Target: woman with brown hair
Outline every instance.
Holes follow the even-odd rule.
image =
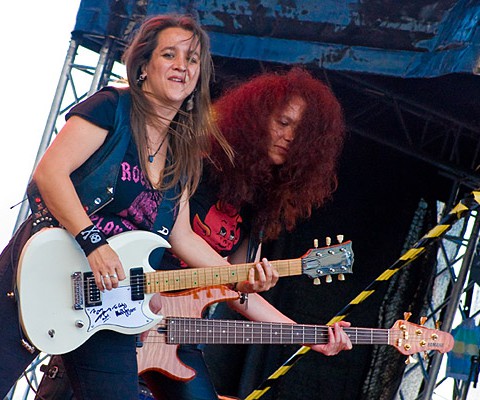
[[[231,159],[231,150],[211,120],[209,85],[212,66],[207,35],[191,17],[165,15],[150,18],[141,25],[125,54],[129,88],[105,87],[73,108],[66,116],[67,121],[40,161],[28,189],[32,215],[17,232],[0,257],[1,287],[3,293],[12,292],[12,283],[20,252],[30,235],[51,227],[64,227],[84,252],[98,289],[102,292],[114,290],[126,276],[121,260],[108,241],[110,237],[127,231],[142,230],[156,233],[168,240],[176,254],[193,266],[200,267],[225,264],[224,260],[190,229],[188,199],[198,185],[203,158],[209,153],[212,140],[219,144]],[[138,399],[138,384],[135,336],[105,329],[96,333],[78,347],[62,356],[76,399]],[[13,296],[2,296],[0,302],[2,361],[0,368],[0,397],[4,397],[17,378],[33,359],[36,352],[29,353],[21,345],[22,341],[31,348],[23,337]],[[276,283],[270,266],[266,262],[263,282],[249,281],[250,290],[264,290]],[[257,269],[264,271],[259,263]]]

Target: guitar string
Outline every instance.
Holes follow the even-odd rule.
[[[177,338],[176,343],[181,341],[177,336],[183,336],[184,343],[191,343],[193,338],[197,338],[201,343],[206,342],[201,338],[213,338],[207,343],[213,343],[233,335],[246,335],[251,341],[245,340],[240,342],[249,342],[261,339],[261,343],[292,343],[292,335],[302,333],[295,343],[323,344],[328,342],[328,326],[302,325],[289,326],[285,328],[277,323],[257,323],[253,326],[241,321],[224,321],[218,320],[205,323],[197,323],[200,318],[190,319],[186,318],[184,322],[176,319],[177,324],[175,328],[168,330],[168,334]],[[354,344],[389,344],[389,342],[399,343],[398,339],[410,344],[421,343],[424,339],[424,335],[413,335],[406,339],[404,332],[378,328],[343,328],[354,340]],[[157,333],[157,329],[150,329],[147,343],[165,342],[166,332]],[[277,340],[272,339],[277,334]],[[435,340],[440,343],[440,338]],[[430,331],[427,327],[425,331]],[[160,325],[163,329],[167,328]],[[305,332],[306,328],[310,331]]]
[[[208,286],[208,284],[229,283],[236,282],[239,273],[232,272],[232,270],[247,269],[253,267],[256,263],[241,264],[202,268],[201,270],[195,271],[198,277],[202,276],[206,283],[199,284],[195,284],[193,288],[204,286]],[[154,280],[153,286],[158,286],[163,285],[167,287],[171,286],[170,279],[163,279],[161,284],[156,275],[168,275],[172,276],[179,275],[183,278],[192,273],[192,267],[184,271],[178,270],[158,270],[144,273],[137,276],[139,277],[137,285],[143,284],[151,287]],[[277,260],[272,262],[280,273],[280,276],[300,275],[302,273],[301,269],[294,274],[290,273],[292,269],[302,268],[301,261],[307,257],[287,260]],[[327,264],[325,260],[329,257],[338,257],[339,253],[343,258],[347,252],[341,250],[336,254],[328,254],[322,258],[322,263],[326,266]],[[314,250],[319,251],[327,249],[331,250],[337,247],[345,248],[349,246],[349,242],[345,242],[344,244],[332,246],[329,248],[320,248]],[[178,288],[179,280],[172,277],[176,286],[172,289],[175,290]],[[346,271],[340,271],[332,275],[336,275],[348,272]],[[190,276],[190,286],[195,278]],[[152,279],[147,278],[147,274],[155,277]],[[306,253],[309,255],[312,250]],[[216,272],[218,267],[220,272]]]
[[[246,269],[253,267],[256,263],[248,263],[244,264],[239,264],[202,268],[201,271],[195,271],[206,277],[210,274],[212,278],[218,278],[222,275],[234,278],[232,274],[231,270]],[[286,260],[278,260],[270,262],[282,273],[289,275],[292,268],[301,268],[301,261],[306,258],[305,256],[301,258]],[[193,268],[189,268],[184,271],[178,270],[158,270],[144,273],[142,282],[148,282],[147,274],[150,275],[183,275],[183,279],[187,275],[191,274]],[[329,257],[338,257],[338,255],[345,257],[345,251],[338,251],[340,253],[323,255],[322,262],[325,266],[329,263],[326,261]],[[349,242],[345,242],[345,244],[332,246],[329,248],[324,248],[314,249],[317,251],[328,249],[332,251],[336,247],[344,248],[349,246]],[[169,279],[167,279],[162,282],[168,286],[169,286]],[[340,272],[330,275],[337,275],[341,273],[345,273],[347,271],[338,271]],[[160,285],[160,280],[156,280],[155,284]],[[219,268],[220,274],[215,270]],[[230,278],[227,283],[231,283]],[[190,277],[191,280],[195,278]]]

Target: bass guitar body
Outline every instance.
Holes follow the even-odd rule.
[[[172,344],[167,344],[168,338],[165,334],[165,325],[161,324],[149,330],[148,334],[144,340],[143,346],[137,349],[137,358],[139,374],[149,371],[154,371],[162,373],[175,380],[186,381],[193,379],[196,373],[194,369],[181,362],[177,354],[178,345]],[[173,315],[185,317],[200,318],[206,308],[211,305],[220,301],[235,300],[239,298],[238,292],[233,291],[222,285],[182,291],[178,293],[162,293],[162,305],[160,313],[165,316],[169,316]]]

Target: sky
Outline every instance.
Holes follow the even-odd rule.
[[[80,0],[17,0],[15,1],[2,1],[0,31],[0,51],[2,55],[0,66],[0,75],[2,79],[0,97],[2,106],[1,111],[0,180],[1,184],[0,207],[0,250],[5,247],[13,233],[20,207],[11,208],[11,206],[21,201],[34,166],[38,150],[70,41],[71,33],[75,25],[76,16],[80,5]]]

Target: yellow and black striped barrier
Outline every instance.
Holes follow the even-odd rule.
[[[443,236],[452,226],[456,222],[478,208],[480,205],[480,191],[473,191],[463,199],[433,228],[408,250],[396,261],[370,284],[344,308],[331,319],[327,324],[330,325],[343,320],[358,305],[371,296],[380,285],[382,283],[389,280],[395,273],[415,260],[425,251],[427,247]],[[297,361],[301,359],[311,348],[303,346],[297,351],[273,373],[256,389],[243,400],[254,400],[259,399],[283,377]]]

